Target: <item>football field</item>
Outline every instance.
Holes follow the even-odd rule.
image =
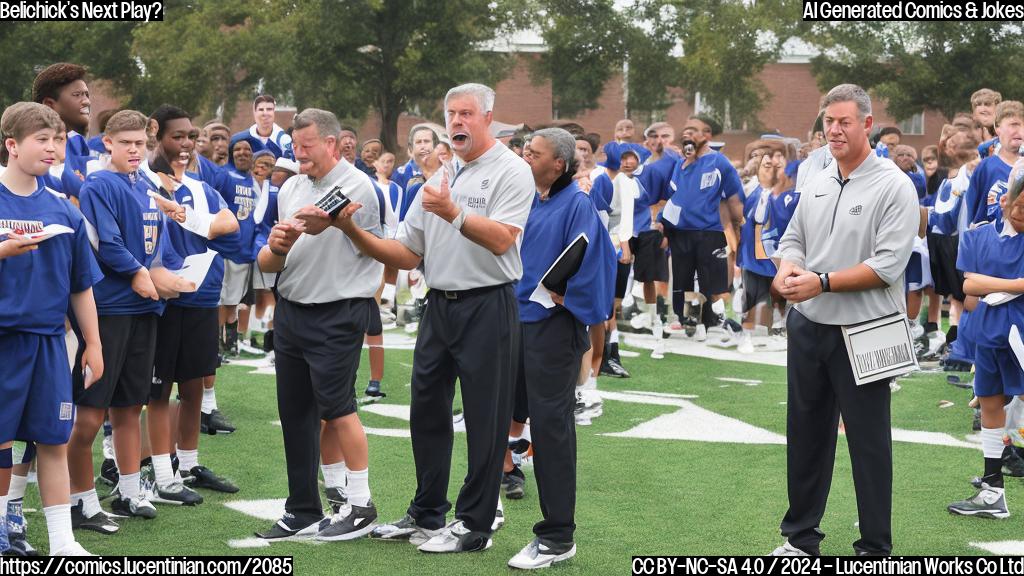
[[[784,354],[758,353],[744,358],[733,351],[710,351],[701,344],[671,341],[670,352],[662,361],[651,360],[642,346],[651,340],[628,336],[623,361],[632,379],[600,378],[605,412],[589,426],[578,426],[577,556],[551,570],[561,574],[628,574],[631,555],[764,555],[783,542],[777,526],[787,507],[785,454],[786,376],[780,362]],[[531,468],[526,468],[527,488],[525,499],[505,502],[506,526],[495,534],[492,549],[472,554],[427,555],[407,544],[361,540],[344,543],[280,542],[269,545],[252,537],[279,516],[287,492],[283,450],[272,369],[232,364],[218,371],[218,404],[239,429],[235,434],[201,438],[200,462],[239,484],[241,492],[231,495],[202,491],[207,502],[193,509],[159,505],[157,520],[122,520],[119,534],[76,533],[87,550],[99,555],[294,555],[296,574],[498,574],[510,572],[505,562],[532,538],[531,526],[541,517]],[[942,372],[921,372],[902,380],[892,399],[895,462],[893,529],[895,555],[965,555],[1024,552],[1024,495],[1020,479],[1007,478],[1008,503],[1013,516],[1003,521],[951,517],[945,505],[974,493],[968,481],[981,470],[981,452],[970,431],[969,391],[949,385]],[[359,411],[370,441],[370,485],[382,522],[401,518],[414,492],[415,480],[408,429],[409,384],[412,360],[411,340],[400,332],[389,332],[383,400]],[[840,437],[830,502],[821,527],[828,536],[821,546],[824,554],[850,554],[856,537],[856,505],[845,438]],[[45,552],[46,532],[35,487],[30,487],[26,503],[32,543]],[[465,434],[457,432],[449,498],[454,502],[465,471]],[[365,352],[357,385],[361,394],[369,367]]]

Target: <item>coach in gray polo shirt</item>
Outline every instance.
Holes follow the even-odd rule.
[[[536,192],[530,166],[490,135],[494,90],[475,83],[452,88],[444,98],[447,129],[456,157],[451,168],[438,171],[416,197],[394,240],[382,240],[360,228],[353,219],[361,208],[355,204],[344,209],[335,222],[362,252],[398,268],[411,269],[423,262],[426,282],[431,289],[416,344],[412,381],[411,430],[418,488],[405,518],[371,532],[371,537],[408,540],[426,552],[457,552],[482,550],[490,546],[510,419],[520,330],[518,310],[512,284],[521,277],[520,238]],[[460,381],[465,417],[470,468],[456,504],[455,520],[445,527],[453,435],[451,412],[456,378]]]
[[[892,549],[891,526],[892,469],[889,379],[856,385],[841,327],[905,312],[904,275],[920,219],[915,187],[893,162],[875,155],[866,138],[873,124],[870,98],[863,89],[850,83],[834,87],[824,98],[824,127],[833,162],[809,177],[796,213],[778,247],[782,262],[772,288],[797,306],[789,312],[787,439],[789,509],[780,527],[787,540],[773,555],[817,555],[824,535],[819,528],[830,489],[840,412],[845,423],[858,505],[861,538],[853,546],[857,555],[888,555]]]
[[[262,272],[281,272],[276,285],[280,297],[275,310],[275,347],[278,405],[284,437],[289,489],[285,516],[260,536],[269,540],[316,534],[320,540],[350,540],[369,533],[377,516],[369,491],[367,441],[357,412],[354,388],[364,338],[384,265],[360,252],[344,233],[315,217],[319,211],[312,204],[336,186],[352,201],[366,205],[352,220],[353,225],[375,237],[383,236],[377,193],[369,177],[336,155],[341,128],[333,113],[308,108],[294,118],[293,149],[302,174],[286,181],[278,196],[279,219],[258,259]],[[339,443],[349,468],[347,492],[349,508],[344,508],[329,522],[324,520],[317,482],[321,420],[325,421],[325,434]]]

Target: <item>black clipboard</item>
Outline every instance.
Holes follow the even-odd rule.
[[[540,282],[546,289],[561,296],[565,296],[568,280],[579,271],[588,246],[589,240],[585,233],[580,233],[562,252],[545,273]]]

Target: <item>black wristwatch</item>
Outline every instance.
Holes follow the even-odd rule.
[[[822,293],[826,293],[831,292],[830,284],[829,280],[828,273],[819,273],[819,278],[821,285]]]

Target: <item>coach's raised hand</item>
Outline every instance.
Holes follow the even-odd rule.
[[[424,185],[422,188],[422,206],[425,211],[435,214],[448,222],[452,222],[459,213],[459,207],[452,201],[447,171],[445,169],[442,173],[440,188],[437,188],[431,185]]]
[[[292,247],[304,230],[302,222],[290,221],[281,222],[274,226],[268,239],[268,248],[274,255],[283,257],[287,255]]]
[[[345,232],[349,232],[355,230],[357,227],[353,219],[354,214],[360,209],[362,208],[362,204],[355,202],[351,202],[340,211],[334,220],[333,225]]]

